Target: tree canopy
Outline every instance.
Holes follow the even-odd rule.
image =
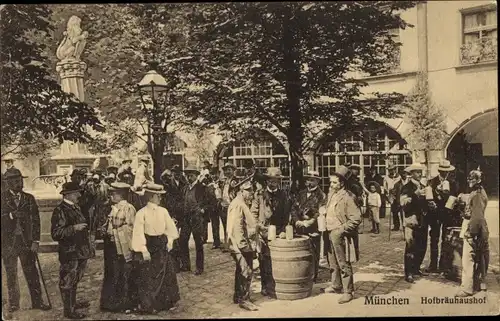
[[[48,19],[51,13],[50,7],[46,5],[5,5],[1,7],[0,32],[1,41],[0,52],[0,85],[1,141],[3,148],[2,156],[14,151],[22,155],[43,153],[46,149],[53,146],[53,141],[61,142],[65,140],[77,142],[88,142],[91,138],[86,129],[90,127],[98,131],[103,130],[94,109],[77,99],[74,95],[63,92],[47,61],[44,44],[36,40],[45,37],[51,32],[52,27]],[[44,148],[39,148],[32,145],[38,145]]]

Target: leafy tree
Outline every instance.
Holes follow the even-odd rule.
[[[447,137],[446,128],[446,119],[443,110],[433,102],[429,89],[427,76],[424,72],[417,75],[417,81],[415,86],[405,99],[403,105],[407,108],[406,117],[406,121],[411,127],[406,139],[413,151],[423,151],[425,156],[425,160],[427,167],[427,175],[430,175],[430,171],[429,152],[433,150],[437,150],[441,149]]]
[[[136,140],[143,140],[147,145],[148,151],[153,157],[155,180],[159,181],[162,170],[162,157],[168,143],[168,132],[183,129],[189,129],[199,126],[183,113],[187,104],[192,82],[184,78],[183,61],[190,61],[191,57],[184,57],[189,27],[185,17],[191,8],[187,4],[162,4],[114,4],[54,5],[52,19],[53,25],[64,26],[70,15],[78,15],[82,20],[82,28],[90,33],[84,60],[88,65],[85,85],[88,102],[102,113],[104,122],[111,127],[105,135],[97,136],[91,149],[98,150],[105,145],[118,148],[129,148],[132,141],[120,139],[124,128]],[[153,112],[144,109],[144,104],[149,105],[153,102],[146,96],[142,102],[137,89],[137,84],[151,67],[166,78],[170,86],[168,93],[155,96],[159,110],[158,117],[160,119],[163,135],[156,143],[151,129]],[[128,144],[118,146],[108,143],[112,140]],[[129,130],[126,124],[136,123],[136,130]],[[56,47],[53,44],[51,51],[52,57]],[[64,30],[59,28],[54,34],[60,33]]]
[[[48,5],[3,5],[0,10],[0,35],[1,39],[0,54],[0,82],[1,140],[2,146],[8,146],[3,150],[2,157],[13,151],[22,155],[31,154],[41,154],[53,145],[54,140],[60,143],[64,140],[79,142],[88,142],[91,138],[86,129],[90,127],[97,131],[103,130],[94,110],[86,104],[78,100],[74,95],[63,92],[54,75],[50,72],[44,53],[44,45],[36,41],[51,32],[52,27],[46,17],[50,16],[51,11]]]
[[[292,180],[294,190],[302,180],[303,164],[303,155],[310,137],[317,137],[333,129],[340,133],[377,116],[390,118],[398,116],[401,112],[400,104],[404,97],[396,93],[373,93],[365,96],[361,90],[366,84],[356,78],[356,73],[372,75],[385,71],[387,58],[399,44],[394,42],[388,32],[392,28],[405,28],[409,26],[397,12],[413,7],[416,2],[406,1],[367,1],[363,2],[325,2],[227,3],[191,5],[191,12],[185,16],[192,23],[188,46],[194,61],[184,64],[184,72],[195,80],[200,90],[191,92],[191,104],[186,106],[194,117],[202,117],[204,124],[219,125],[220,130],[229,130],[236,134],[247,131],[252,126],[280,134],[288,144],[291,158]]]

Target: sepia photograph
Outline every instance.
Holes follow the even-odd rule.
[[[0,4],[0,111],[2,320],[106,320],[189,319],[495,316],[500,314],[500,217],[499,204],[497,2],[477,0],[392,1],[182,2],[63,4]]]

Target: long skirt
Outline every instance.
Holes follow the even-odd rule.
[[[167,251],[167,238],[165,235],[157,236],[152,236],[146,235],[146,245],[151,257],[150,261],[144,261],[140,262],[141,280],[139,288],[140,304],[140,311],[150,313],[156,311],[168,310],[174,306],[180,299],[179,289],[176,274],[174,262],[171,256]]]
[[[119,312],[135,308],[138,304],[138,297],[137,280],[135,276],[133,262],[126,262],[123,255],[117,255],[115,243],[111,241],[110,236],[104,236],[104,275],[103,284],[101,292],[100,307],[103,310]]]

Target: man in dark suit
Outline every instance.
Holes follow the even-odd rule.
[[[400,199],[403,186],[407,184],[409,180],[407,176],[409,175],[406,171],[402,170],[400,173],[400,178],[394,185],[393,194],[394,192],[394,199],[391,205],[391,210],[393,217],[393,222],[394,226],[393,231],[399,231],[401,225],[402,219]]]
[[[184,209],[183,214],[181,227],[179,245],[180,245],[181,271],[190,271],[191,267],[189,253],[189,240],[192,233],[196,249],[196,268],[195,275],[199,275],[203,273],[204,269],[203,231],[205,212],[209,211],[210,207],[207,189],[202,183],[198,181],[199,170],[189,168],[184,170],[188,179],[188,185],[184,187],[183,196]]]
[[[51,235],[53,239],[59,243],[58,247],[60,266],[60,279],[59,286],[64,307],[64,316],[71,319],[81,319],[86,316],[76,311],[76,309],[89,307],[89,303],[85,301],[76,302],[77,285],[83,276],[87,261],[92,256],[90,234],[88,223],[78,204],[78,200],[81,194],[81,189],[80,185],[74,182],[66,182],[62,187],[63,201],[54,209],[51,220]]]
[[[321,234],[318,229],[318,224],[317,220],[319,216],[319,208],[324,202],[326,197],[319,185],[321,177],[318,171],[309,171],[306,176],[304,174],[306,188],[300,191],[297,197],[295,205],[292,212],[292,218],[296,228],[297,234],[310,236],[310,238],[314,256],[314,281],[316,281],[319,268]]]
[[[445,243],[446,228],[451,226],[452,210],[446,208],[446,203],[449,197],[458,195],[458,186],[455,181],[451,178],[450,174],[456,168],[447,160],[441,160],[438,169],[438,175],[429,181],[429,186],[431,186],[433,191],[434,200],[429,203],[430,209],[425,221],[426,225],[430,227],[429,235],[430,239],[430,261],[429,266],[424,270],[429,273],[437,273],[443,270],[443,251],[438,248],[440,234],[442,240],[441,244]],[[441,254],[438,262],[439,253]]]
[[[36,254],[39,248],[40,236],[40,219],[38,206],[33,195],[23,192],[23,178],[25,178],[17,168],[10,168],[4,173],[5,187],[6,190],[1,192],[1,237],[2,249],[1,253],[7,276],[7,282],[9,301],[9,311],[13,312],[19,309],[20,294],[17,269],[19,257],[29,290],[33,309],[50,310],[49,306],[43,303],[38,271],[36,267]]]
[[[427,227],[424,220],[428,210],[428,204],[425,198],[425,186],[421,183],[423,167],[420,163],[415,163],[405,169],[410,175],[410,179],[408,183],[402,187],[400,202],[404,212],[404,223],[406,243],[405,251],[404,264],[405,280],[410,283],[414,283],[414,276],[419,276],[426,274],[419,269],[424,257],[427,244]]]

